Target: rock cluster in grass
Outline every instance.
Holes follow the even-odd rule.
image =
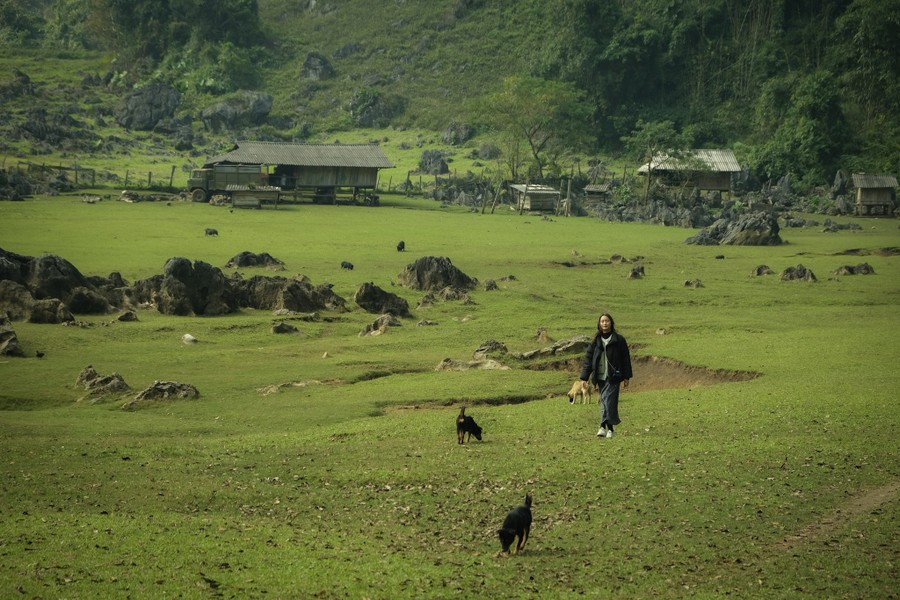
[[[75,321],[73,314],[105,314],[115,311],[132,311],[137,307],[154,308],[163,314],[185,316],[214,316],[236,312],[241,308],[311,312],[323,310],[346,311],[346,300],[334,293],[330,284],[313,285],[303,276],[293,278],[256,276],[246,279],[237,273],[227,276],[220,269],[202,261],[192,261],[182,257],[171,258],[165,264],[162,273],[128,284],[117,271],[106,277],[85,276],[73,265],[63,258],[53,255],[37,257],[24,256],[0,249],[0,313],[8,314],[10,321],[25,320],[34,323],[62,323]]]
[[[390,327],[402,326],[401,321],[391,314],[383,314],[371,323],[366,325],[360,333],[359,337],[372,336],[376,336],[384,334]]]
[[[874,268],[867,263],[861,263],[855,266],[849,265],[844,265],[834,270],[833,274],[837,276],[844,275],[863,275],[874,274]]]
[[[817,282],[817,278],[813,272],[801,264],[799,264],[795,267],[789,267],[784,270],[781,275],[781,281],[798,281]]]
[[[477,279],[470,277],[454,266],[449,258],[443,257],[426,256],[418,259],[413,263],[407,265],[404,270],[398,276],[400,284],[410,289],[435,292],[447,288],[452,288],[465,291],[474,289],[478,283]]]
[[[106,375],[101,375],[94,369],[92,365],[88,365],[79,374],[76,380],[76,386],[84,388],[87,393],[79,399],[82,401],[89,401],[94,403],[102,401],[112,396],[118,397],[130,389],[122,376],[117,372]]]
[[[11,323],[8,317],[5,313],[0,313],[0,356],[5,356],[24,357],[24,352],[19,344],[16,332]]]
[[[388,292],[371,282],[366,282],[359,287],[355,295],[354,300],[357,304],[369,313],[378,314],[387,314],[404,317],[409,317],[410,315],[408,302],[395,294]]]
[[[779,234],[779,227],[776,216],[772,213],[759,211],[751,214],[742,215],[735,220],[719,219],[710,226],[687,239],[684,243],[699,245],[732,245],[765,246],[781,245],[782,240]]]
[[[586,350],[592,340],[589,336],[577,336],[576,337],[557,341],[548,346],[518,354],[517,358],[528,360],[536,358],[555,356],[561,354],[582,352]]]
[[[155,401],[177,400],[184,399],[190,400],[199,398],[200,394],[195,386],[188,384],[169,381],[161,381],[157,380],[122,406],[122,410],[134,410]]]
[[[243,251],[229,260],[225,266],[229,268],[260,267],[282,267],[285,263],[265,252],[259,253],[255,253],[248,251]]]

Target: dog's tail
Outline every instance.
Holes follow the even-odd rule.
[[[525,506],[529,508],[531,507],[532,503],[532,498],[530,494],[526,494],[525,501]]]

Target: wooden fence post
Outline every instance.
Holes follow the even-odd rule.
[[[176,167],[175,165],[172,165],[170,175],[169,187],[172,188],[173,184],[174,174]]]
[[[124,185],[125,189],[129,188],[128,187],[129,174],[130,174],[128,170],[126,170]]]

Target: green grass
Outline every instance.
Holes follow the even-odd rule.
[[[883,255],[839,256],[838,251],[900,247],[896,220],[859,220],[863,231],[826,234],[814,228],[782,231],[787,244],[772,248],[685,246],[690,231],[656,226],[516,215],[507,209],[490,216],[385,194],[381,208],[301,205],[244,212],[188,203],[81,203],[76,196],[0,204],[1,248],[24,255],[58,254],[89,275],[119,271],[129,282],[161,272],[166,259],[179,255],[221,267],[240,251],[269,252],[287,264],[283,275],[306,274],[314,284],[330,282],[353,309],[332,321],[298,322],[300,335],[271,335],[272,314],[249,310],[219,318],[175,318],[140,310],[138,323],[113,322],[114,315],[78,317],[85,328],[13,323],[29,359],[0,359],[0,595],[36,597],[430,597],[696,597],[823,598],[891,597],[895,588],[898,509],[896,490],[867,509],[852,508],[898,480],[897,339],[900,257]],[[541,347],[534,333],[543,326],[554,340],[590,333],[601,310],[610,310],[637,354],[669,357],[697,367],[758,372],[758,379],[709,386],[640,390],[641,372],[623,398],[617,439],[597,440],[597,406],[570,406],[563,396],[574,373],[529,370],[512,357],[507,371],[436,372],[443,357],[465,360],[487,339],[502,340],[513,354]],[[515,275],[495,292],[475,290],[472,305],[450,302],[417,309],[422,294],[393,284],[406,264],[424,255],[444,256],[479,281]],[[125,413],[120,401],[82,403],[74,380],[87,363],[102,373],[120,372],[136,393],[157,379],[192,383],[202,398]],[[359,337],[360,330],[375,318],[352,304],[353,293],[366,280],[409,300],[414,316],[379,337]],[[535,496],[533,537],[523,555],[499,559],[495,530],[527,491]],[[462,403],[485,429],[485,442],[458,447],[451,422]],[[815,271],[819,283],[791,283],[749,274],[764,263],[777,272],[801,263]],[[629,264],[603,264],[614,253],[644,257],[645,279],[628,280]],[[832,269],[866,260],[876,275],[832,278]],[[832,524],[799,541],[793,537],[822,522]],[[201,340],[192,347],[180,343],[185,332]],[[687,279],[701,279],[705,288],[685,288]],[[217,227],[219,238],[203,237],[204,227]],[[353,272],[339,269],[342,259],[355,263]],[[400,238],[407,242],[406,254],[393,249]],[[416,327],[420,319],[432,319],[438,326]]]

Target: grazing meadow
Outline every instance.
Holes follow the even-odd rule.
[[[385,193],[380,207],[291,205],[245,211],[183,202],[82,202],[74,195],[0,203],[0,248],[26,256],[59,255],[90,276],[118,272],[130,283],[162,272],[166,260],[177,255],[220,267],[241,251],[267,252],[285,263],[285,270],[239,269],[240,275],[304,275],[347,299],[349,312],[322,311],[317,320],[295,322],[297,334],[274,335],[270,327],[284,317],[248,309],[222,317],[174,317],[139,308],[137,322],[118,322],[115,315],[76,315],[78,326],[13,323],[26,358],[0,358],[0,598],[304,598],[591,597],[886,598],[895,596],[900,545],[899,405],[900,233],[896,220],[837,218],[862,228],[825,234],[820,227],[781,230],[785,244],[772,247],[693,246],[683,243],[695,231],[644,224],[518,214],[504,206],[491,215]],[[526,360],[519,355],[577,336],[592,335],[601,310],[612,313],[636,360],[633,385],[622,394],[616,438],[597,439],[598,405],[569,404],[565,394],[577,374],[578,353]],[[442,256],[480,283],[468,303],[447,300],[419,307],[424,293],[399,286],[398,273],[420,256]],[[413,315],[376,337],[359,334],[374,318],[352,301],[365,281],[408,300]],[[532,536],[521,555],[500,555],[496,529],[528,492],[534,497]],[[124,412],[123,402],[157,380],[191,383],[201,397]],[[119,373],[132,389],[126,396],[87,403],[75,380],[88,364],[102,374]],[[435,370],[444,358],[465,362],[488,339],[505,344],[504,369]],[[461,405],[484,429],[484,441],[458,445],[454,422]],[[800,263],[814,272],[818,282],[781,281],[781,272]],[[834,269],[867,262],[872,275],[835,276]],[[628,278],[635,262],[645,265],[644,278]],[[763,263],[775,274],[754,276]],[[189,332],[199,343],[181,343]]]

